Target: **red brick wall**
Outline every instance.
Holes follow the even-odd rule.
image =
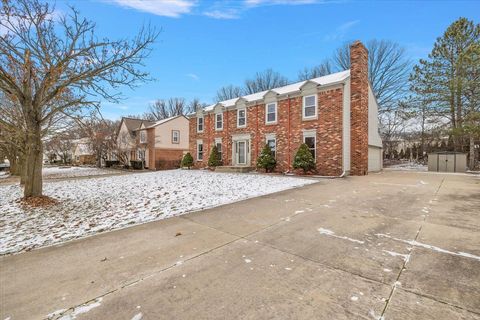
[[[276,124],[270,125],[265,124],[265,105],[263,104],[247,107],[247,128],[237,128],[237,110],[232,110],[224,113],[224,130],[215,132],[214,125],[214,113],[204,114],[204,133],[197,133],[196,127],[197,123],[196,117],[190,118],[190,148],[196,167],[206,167],[211,149],[216,138],[222,137],[223,159],[224,165],[232,165],[232,134],[249,133],[251,137],[251,165],[256,167],[256,161],[265,143],[265,133],[275,133],[277,141],[277,164],[276,171],[283,172],[292,169],[292,165],[295,154],[303,140],[303,130],[317,129],[317,145],[317,172],[322,175],[339,175],[342,171],[342,135],[343,89],[340,85],[329,90],[324,90],[318,93],[318,119],[306,121],[302,120],[302,96],[279,100],[277,106],[278,119]],[[204,160],[200,162],[196,161],[197,151],[197,139],[202,139],[204,146]]]
[[[361,42],[357,41],[351,47],[351,116],[351,175],[366,175],[368,172],[368,51]]]
[[[157,148],[155,151],[155,169],[170,169],[179,168],[181,160],[183,156],[184,150],[172,149],[161,149]]]

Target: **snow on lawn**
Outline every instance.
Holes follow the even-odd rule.
[[[149,221],[162,219],[189,212],[275,192],[314,183],[314,180],[299,178],[276,176],[220,173],[192,170],[173,170],[155,172],[63,181],[52,181],[44,184],[44,194],[59,199],[60,203],[48,208],[23,208],[17,201],[21,196],[21,188],[17,185],[0,186],[0,254],[13,253],[37,247],[48,245]]]
[[[406,162],[408,163],[403,163],[387,166],[386,165],[385,169],[396,171],[406,171],[404,170],[411,171],[428,171],[428,166],[426,165],[421,164],[412,162]]]
[[[52,167],[48,166],[44,167],[42,172],[44,177],[53,179],[58,178],[69,178],[89,176],[96,176],[101,175],[118,173],[119,171],[108,169],[92,167]]]

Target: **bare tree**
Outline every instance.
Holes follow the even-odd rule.
[[[332,63],[330,60],[326,59],[320,64],[311,68],[306,67],[298,73],[298,79],[299,81],[303,81],[323,76],[330,74],[334,72],[333,70],[334,70]]]
[[[241,87],[230,85],[222,87],[217,91],[215,98],[215,101],[218,102],[227,100],[237,98],[242,96],[243,90]]]
[[[44,148],[49,154],[54,156],[60,158],[63,164],[71,163],[72,150],[74,145],[73,142],[75,138],[74,134],[69,130],[63,131],[65,132],[60,132],[54,136],[47,138],[44,144]]]
[[[156,121],[179,115],[183,115],[188,113],[188,106],[184,98],[176,97],[172,97],[167,100],[157,99],[154,103],[149,106],[149,110],[146,114],[144,118],[149,119]]]
[[[87,121],[80,123],[82,136],[88,138],[90,146],[95,155],[97,167],[101,167],[102,163],[109,159],[109,156],[114,153],[115,148],[114,145],[116,138],[116,130],[119,125],[119,122],[105,119],[92,118]]]
[[[244,94],[251,94],[287,85],[289,82],[287,78],[283,76],[279,73],[270,69],[268,69],[262,72],[257,72],[253,78],[245,80],[245,85]]]
[[[60,114],[71,116],[77,116],[87,109],[98,108],[98,98],[102,97],[110,101],[118,101],[121,96],[118,88],[123,85],[133,87],[140,82],[149,79],[148,73],[139,69],[150,51],[150,47],[159,34],[153,28],[143,28],[133,40],[112,41],[107,39],[98,39],[95,35],[95,24],[79,15],[78,11],[72,8],[69,13],[54,19],[54,8],[41,0],[20,0],[13,2],[4,0],[0,9],[0,28],[6,31],[0,37],[0,90],[19,106],[25,124],[26,156],[26,181],[24,191],[24,197],[42,196],[42,163],[43,153],[42,138],[55,117]]]
[[[188,114],[193,113],[200,109],[205,108],[207,105],[203,103],[200,102],[200,100],[201,99],[195,98],[189,103],[187,115]]]
[[[372,89],[377,99],[379,106],[379,113],[392,111],[398,105],[397,102],[405,96],[408,91],[408,81],[412,66],[405,49],[398,44],[388,40],[369,40],[366,45],[368,50],[369,68],[369,79],[372,85]],[[333,59],[334,68],[338,70],[346,70],[350,68],[350,41],[336,50]]]

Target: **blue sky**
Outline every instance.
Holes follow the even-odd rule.
[[[67,4],[74,5],[83,15],[96,22],[98,35],[116,39],[134,35],[145,22],[162,29],[161,33],[150,57],[146,62],[146,68],[156,80],[141,86],[133,91],[126,88],[123,93],[127,98],[119,104],[102,103],[102,111],[105,117],[115,119],[122,115],[143,113],[156,98],[183,97],[189,100],[197,96],[202,102],[211,103],[218,88],[227,84],[241,85],[244,79],[268,68],[272,68],[294,81],[300,69],[320,63],[323,59],[331,56],[334,50],[344,42],[350,40],[388,39],[397,42],[406,48],[409,56],[415,60],[427,55],[435,41],[454,20],[461,16],[480,22],[480,1],[376,1],[266,0],[98,0],[57,0],[57,9],[64,11]]]

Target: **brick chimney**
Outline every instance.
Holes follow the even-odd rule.
[[[368,88],[369,84],[368,79],[368,52],[364,45],[359,41],[355,41],[350,48],[350,77],[351,99],[351,111],[350,115],[351,129],[351,166],[350,175],[366,175],[368,171]]]

